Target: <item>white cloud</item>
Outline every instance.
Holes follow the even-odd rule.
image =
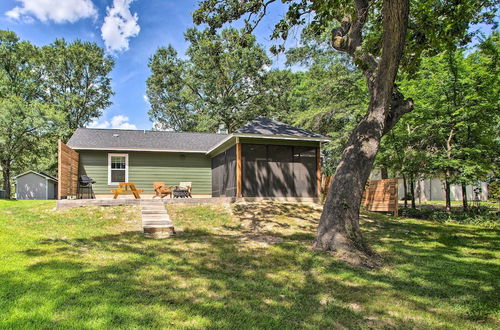
[[[117,115],[119,116],[114,116],[111,121],[111,126],[112,128],[125,129],[137,129],[135,125],[128,122],[129,120],[129,118],[125,116],[121,115]]]
[[[113,0],[113,7],[107,7],[107,14],[104,20],[104,22],[101,28],[101,35],[104,41],[106,48],[109,52],[126,51],[129,47],[129,38],[137,36],[140,31],[140,27],[138,24],[138,17],[137,13],[132,14],[130,11],[130,4],[135,0]]]
[[[66,0],[62,1],[58,0],[16,0],[21,4],[6,12],[5,15],[13,19],[20,20],[27,22],[33,21],[33,16],[43,22],[52,21],[56,23],[73,22],[83,18],[96,17],[97,15],[97,10],[91,0]]]
[[[111,121],[106,121],[100,122],[97,120],[95,120],[86,127],[91,128],[104,128],[125,129],[137,129],[136,125],[129,123],[129,118],[125,116],[121,115],[117,115],[112,118]]]
[[[94,121],[90,123],[90,124],[85,127],[89,128],[109,128],[110,124],[109,121],[99,122],[98,120],[94,120]]]

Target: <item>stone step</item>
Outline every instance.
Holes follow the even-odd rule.
[[[142,214],[142,217],[145,218],[156,218],[169,217],[168,213],[148,213],[146,214]]]
[[[170,236],[175,233],[174,226],[169,216],[164,203],[160,200],[142,200],[140,206],[141,206],[142,224],[143,230],[146,237],[157,238],[165,238]]]
[[[171,224],[167,224],[169,225],[145,225],[144,224],[143,229],[152,229],[169,228],[173,228],[175,227]]]
[[[143,219],[142,222],[143,224],[147,222],[148,223],[171,223],[171,220],[168,218],[159,218],[155,219],[151,218],[145,218],[147,219]]]
[[[167,222],[171,223],[172,222],[168,216],[167,217],[161,218],[143,218],[142,221],[143,224],[147,222],[150,223],[160,223]]]
[[[148,226],[150,227],[154,227],[158,226],[163,227],[161,226],[173,227],[173,223],[169,222],[163,222],[159,223],[151,222],[145,222],[142,224],[143,228]]]
[[[151,209],[147,208],[149,209],[142,209],[141,212],[143,214],[157,214],[159,213],[164,214],[168,213],[164,210],[166,209]]]

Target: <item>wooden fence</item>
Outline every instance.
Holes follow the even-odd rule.
[[[393,212],[396,217],[398,214],[398,179],[394,179],[372,180],[368,181],[367,186],[365,190],[363,195],[362,204],[368,211],[372,211]]]
[[[398,214],[398,179],[394,178],[393,179],[373,180],[368,181],[366,188],[363,194],[362,202],[361,204],[369,211],[393,212],[396,217]],[[329,191],[332,179],[332,176],[323,176],[322,183],[322,191],[326,196]]]
[[[79,154],[68,146],[63,143],[60,139],[58,142],[58,199],[64,199],[70,196],[77,196],[78,182]]]

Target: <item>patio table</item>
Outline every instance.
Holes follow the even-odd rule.
[[[134,195],[135,199],[140,199],[140,197],[139,193],[144,191],[141,189],[136,189],[135,184],[131,182],[121,182],[123,183],[119,183],[119,185],[117,189],[111,191],[115,194],[114,195],[113,199],[116,199],[120,193],[121,194],[131,193]]]

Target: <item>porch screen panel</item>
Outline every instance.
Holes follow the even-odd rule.
[[[269,196],[268,168],[267,163],[267,145],[249,144],[242,144],[242,195],[248,197],[262,197]]]
[[[268,177],[269,187],[268,196],[277,197],[288,197],[296,195],[295,190],[293,155],[293,146],[269,145],[268,148],[268,156],[269,170]]]
[[[236,194],[236,155],[235,146],[229,149],[212,158],[212,197],[234,197]]]
[[[223,191],[224,196],[229,197],[236,197],[236,149],[234,146],[229,149],[225,151],[225,160],[224,167],[225,169],[223,173],[224,175],[223,185],[224,187]]]
[[[212,196],[215,197],[219,197],[221,196],[222,180],[222,174],[221,176],[224,166],[224,160],[225,156],[224,153],[222,153],[212,158]]]
[[[316,168],[317,170],[316,148],[312,147],[294,147],[294,179],[296,191],[296,196],[301,197],[312,197],[316,196],[317,187]]]

